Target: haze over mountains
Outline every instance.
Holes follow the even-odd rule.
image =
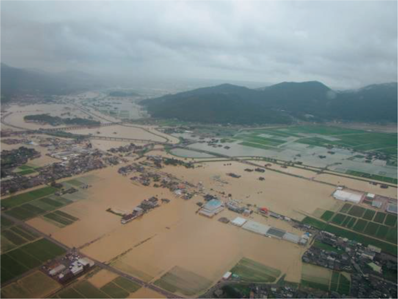
[[[57,73],[50,73],[35,69],[25,69],[15,68],[2,63],[1,64],[1,92],[2,98],[9,99],[12,95],[27,94],[49,94],[58,95],[67,94],[72,92],[83,91],[92,88],[97,88],[101,86],[101,84],[99,80],[93,76],[82,72],[68,71]]]
[[[358,90],[342,91],[335,91],[319,82],[313,81],[304,83],[286,82],[259,89],[251,89],[244,87],[226,84],[194,90],[147,100],[141,103],[146,106],[152,117],[159,118],[173,118],[184,121],[211,123],[225,123],[250,125],[254,124],[281,123],[291,123],[297,121],[312,121],[319,122],[336,120],[341,121],[366,122],[377,122],[382,123],[397,122],[397,83],[370,85]]]
[[[397,123],[397,83],[370,85],[357,90],[336,91],[317,81],[301,82],[285,82],[261,88],[254,89],[230,84],[223,84],[211,87],[206,87],[150,99],[142,102],[152,117],[206,123],[255,125],[256,124],[291,123],[299,121],[310,121],[319,122],[336,120],[341,121],[360,122]],[[9,100],[15,95],[28,94],[58,95],[100,88],[111,85],[111,79],[107,82],[89,74],[78,72],[47,73],[39,70],[19,69],[1,63],[2,102]]]

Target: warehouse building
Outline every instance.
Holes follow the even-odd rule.
[[[272,227],[253,221],[249,220],[251,221],[247,221],[242,227],[243,229],[265,236],[270,228]]]
[[[361,200],[363,196],[362,194],[352,192],[352,191],[338,189],[333,193],[333,197],[338,200],[346,201],[358,204]]]
[[[224,209],[224,205],[223,204],[220,200],[216,199],[211,199],[213,200],[208,201],[199,212],[199,214],[206,216],[210,218],[219,213]]]

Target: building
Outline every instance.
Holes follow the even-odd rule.
[[[224,205],[223,204],[220,200],[216,199],[212,199],[205,204],[199,212],[199,214],[209,217],[211,217],[210,218],[219,213],[224,209]]]
[[[361,200],[363,195],[358,193],[355,193],[350,191],[338,189],[333,193],[333,197],[338,200],[346,201],[356,203],[356,204],[360,203]]]
[[[297,244],[299,243],[300,239],[301,238],[297,235],[287,232],[283,235],[282,239],[283,239],[290,242]]]
[[[239,227],[240,227],[246,223],[248,221],[245,219],[240,217],[236,217],[231,223],[234,225],[238,226]]]
[[[231,272],[226,272],[223,276],[223,278],[222,276],[223,280],[226,280],[230,278],[232,274]]]
[[[387,206],[386,212],[393,213],[393,214],[397,214],[397,204],[389,203]]]
[[[66,267],[64,264],[59,264],[59,265],[51,269],[48,273],[50,276],[54,276],[58,274],[63,271]]]
[[[383,203],[381,201],[373,200],[372,203],[372,207],[378,208],[382,208],[381,207]]]
[[[242,227],[243,229],[265,236],[271,227],[254,221],[248,220]],[[242,217],[241,219],[243,219]]]

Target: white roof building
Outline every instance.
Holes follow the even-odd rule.
[[[230,272],[226,272],[223,276],[222,278],[225,280],[229,279],[231,277],[232,273]]]
[[[262,235],[266,235],[267,232],[270,228],[270,226],[264,225],[260,223],[253,221],[249,220],[242,226],[243,229]]]
[[[247,222],[247,220],[243,218],[239,217],[236,218],[231,222],[232,224],[240,227]]]
[[[362,197],[362,195],[358,193],[355,193],[343,190],[336,190],[333,194],[333,196],[334,198],[339,200],[352,202],[357,204],[361,201]]]

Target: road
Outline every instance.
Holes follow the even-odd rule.
[[[168,298],[184,298],[164,290],[152,284],[146,282],[123,272],[105,263],[99,261],[89,256],[82,254],[78,251],[76,251],[80,254],[86,256],[90,259],[94,261],[96,266],[102,269],[104,269],[114,273],[120,276],[130,280],[140,285],[140,286],[148,288],[165,296]],[[26,229],[32,231],[38,235],[54,243],[64,249],[70,252],[71,248],[48,235],[40,231],[26,223],[18,219],[4,213],[1,213],[1,217],[4,217],[12,221]],[[37,270],[40,266],[39,267],[32,269],[4,284],[1,286],[3,287],[15,281],[20,279],[25,276]]]

